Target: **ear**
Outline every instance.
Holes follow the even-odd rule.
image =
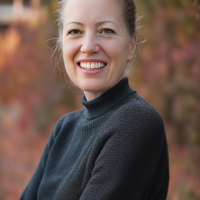
[[[131,38],[129,48],[128,61],[132,60],[134,58],[135,54],[136,47],[137,43],[137,36],[135,35]]]

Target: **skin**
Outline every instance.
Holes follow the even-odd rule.
[[[136,40],[136,36],[130,37],[125,24],[118,1],[114,0],[68,0],[65,6],[64,11],[62,42],[63,57],[67,73],[74,84],[83,90],[88,101],[92,100],[98,97],[118,83],[124,76],[124,73],[127,66],[127,61],[132,60],[135,54]],[[100,60],[108,65],[100,73],[94,74],[85,74],[80,68],[78,64],[79,61],[86,59],[89,61]]]

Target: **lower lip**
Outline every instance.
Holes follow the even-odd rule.
[[[89,70],[81,68],[78,64],[78,66],[80,69],[84,74],[93,75],[97,74],[101,72],[105,69],[107,65],[105,67],[93,70]]]

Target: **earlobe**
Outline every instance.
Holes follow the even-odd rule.
[[[137,43],[137,37],[135,34],[130,41],[129,49],[129,53],[128,58],[129,61],[132,60],[135,54],[136,47]]]

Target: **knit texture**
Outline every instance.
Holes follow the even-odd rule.
[[[167,145],[164,127],[162,119],[159,113],[150,105],[146,102],[133,90],[129,87],[127,78],[123,78],[119,83],[99,97],[91,101],[87,101],[83,94],[82,102],[85,107],[84,109],[70,113],[62,117],[57,123],[47,143],[39,164],[32,178],[20,198],[20,200],[121,200],[165,200],[167,195],[169,178],[168,157]]]

